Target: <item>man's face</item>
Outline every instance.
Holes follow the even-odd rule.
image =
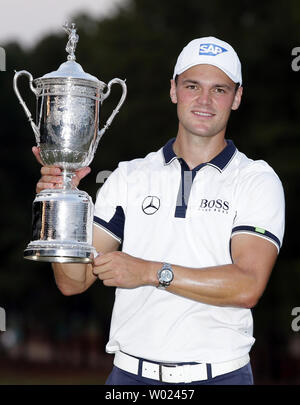
[[[242,86],[236,92],[236,84],[220,69],[212,65],[206,65],[197,65],[187,70],[178,76],[177,84],[172,79],[170,93],[172,102],[177,104],[177,111],[179,122],[179,132],[183,132],[187,134],[191,134],[203,137],[211,137],[217,135],[224,136],[231,110],[236,110],[240,104],[242,93]]]

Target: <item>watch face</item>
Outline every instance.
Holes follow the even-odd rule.
[[[160,277],[163,281],[168,282],[172,281],[173,276],[172,271],[171,271],[168,269],[163,269],[161,272]]]

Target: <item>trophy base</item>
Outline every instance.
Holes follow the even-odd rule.
[[[67,190],[59,189],[57,190],[44,190],[37,195],[33,203],[32,240],[27,246],[24,252],[24,258],[31,260],[43,262],[74,263],[91,263],[96,254],[96,250],[92,245],[93,207],[92,201],[89,195],[85,192],[75,189]]]
[[[96,252],[94,248],[86,246],[85,248],[81,247],[72,246],[66,247],[68,246],[39,246],[35,244],[30,243],[24,252],[24,258],[30,260],[42,262],[71,263],[83,263],[87,264],[92,262]]]

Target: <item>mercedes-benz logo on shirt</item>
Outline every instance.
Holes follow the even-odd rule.
[[[147,196],[144,200],[142,204],[142,209],[145,214],[150,215],[151,215],[158,211],[158,210],[160,206],[160,200],[158,197],[154,196]]]

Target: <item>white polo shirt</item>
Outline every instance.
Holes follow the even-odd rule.
[[[230,248],[231,236],[237,233],[249,233],[268,240],[280,249],[284,231],[284,195],[281,182],[271,167],[264,161],[253,161],[237,150],[232,141],[228,140],[226,148],[217,156],[209,162],[190,170],[184,161],[176,157],[172,146],[175,139],[171,139],[163,148],[140,159],[121,163],[105,182],[97,196],[94,222],[122,243],[122,250],[131,255],[148,260],[170,263],[199,269],[232,263]],[[151,286],[143,286],[133,289],[117,288],[111,323],[110,337],[106,347],[107,352],[112,353],[121,350],[125,353],[155,361],[176,362],[222,362],[241,357],[249,352],[254,341],[251,309],[216,306],[198,302]]]

